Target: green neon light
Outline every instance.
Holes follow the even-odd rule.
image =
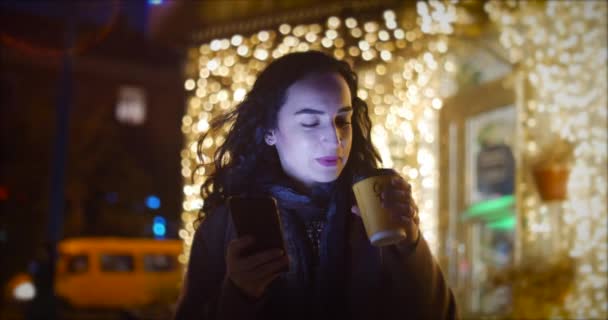
[[[498,198],[485,201],[476,204],[470,207],[467,211],[465,215],[468,217],[472,217],[487,214],[491,212],[500,211],[507,209],[514,205],[515,201],[514,195],[507,195]]]
[[[515,228],[516,222],[516,217],[514,216],[510,216],[487,224],[487,227],[498,230],[512,230]]]

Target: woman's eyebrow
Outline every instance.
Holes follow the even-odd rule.
[[[321,115],[327,113],[325,112],[320,110],[309,108],[303,108],[305,109],[301,109],[295,112],[294,115],[305,114],[310,114]],[[350,112],[353,110],[352,107],[348,106],[341,108],[336,112],[339,113],[343,113]]]
[[[353,108],[349,106],[344,106],[346,107],[341,108],[336,112],[339,113],[343,113],[352,112],[353,110]]]
[[[294,115],[305,114],[312,114],[321,115],[326,113],[324,111],[308,108],[303,108],[305,109],[301,109],[295,112]]]

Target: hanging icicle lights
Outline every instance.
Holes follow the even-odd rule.
[[[203,159],[197,159],[197,138],[209,129],[209,121],[214,117],[232,108],[242,100],[260,72],[270,61],[291,52],[319,50],[351,62],[359,74],[360,88],[357,95],[369,104],[374,125],[372,131],[373,140],[381,155],[384,166],[396,168],[412,184],[413,194],[419,205],[422,230],[432,249],[437,251],[437,182],[438,178],[436,161],[437,129],[437,112],[443,106],[438,94],[439,81],[437,75],[445,69],[442,57],[447,50],[447,41],[443,35],[450,32],[449,21],[454,21],[454,10],[437,0],[418,4],[418,15],[413,11],[411,19],[399,20],[394,10],[383,11],[381,21],[362,21],[355,17],[328,17],[324,24],[281,25],[274,29],[263,30],[248,36],[236,34],[228,38],[215,39],[189,51],[184,87],[188,94],[186,113],[182,119],[182,131],[185,136],[185,146],[181,153],[182,176],[184,177],[182,219],[184,228],[178,232],[186,245],[179,262],[186,263],[194,231],[194,223],[203,204],[200,194],[200,187],[205,178],[205,171],[198,169],[192,181],[193,170],[200,161],[210,161],[215,150],[225,139],[221,136],[207,137],[203,144]],[[424,31],[420,26],[424,23]]]

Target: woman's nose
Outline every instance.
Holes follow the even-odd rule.
[[[330,126],[325,130],[323,130],[321,137],[321,141],[326,144],[333,146],[338,146],[341,142],[341,138],[337,129],[335,126]]]

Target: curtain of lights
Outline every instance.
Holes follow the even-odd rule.
[[[568,200],[551,203],[540,201],[529,175],[522,174],[518,185],[519,213],[526,221],[518,230],[521,252],[520,263],[549,261],[563,255],[574,260],[573,282],[561,304],[554,304],[548,312],[549,316],[558,318],[601,319],[608,318],[607,283],[607,207],[607,88],[607,1],[555,1],[537,2],[515,1],[491,1],[485,6],[491,18],[501,29],[500,41],[527,82],[519,106],[521,132],[519,142],[523,163],[555,147],[553,143],[559,139],[570,142],[573,146],[571,170],[568,186]],[[539,303],[528,309],[540,309]],[[543,290],[557,290],[554,285]]]
[[[452,32],[452,23],[455,19],[454,7],[441,1],[418,2],[416,11],[405,12],[399,18],[393,9],[379,13],[377,20],[365,20],[355,16],[343,17],[332,16],[324,18],[322,23],[291,25],[287,23],[249,35],[236,34],[204,43],[189,50],[184,87],[188,94],[186,112],[182,119],[182,131],[185,136],[185,145],[181,153],[181,172],[184,179],[183,196],[182,228],[178,235],[185,241],[184,254],[180,256],[180,262],[186,264],[194,231],[194,223],[203,204],[200,194],[205,172],[199,169],[192,180],[191,175],[202,159],[197,159],[197,138],[209,129],[209,121],[217,115],[231,109],[242,100],[260,72],[270,61],[290,52],[313,50],[320,50],[351,63],[359,75],[360,88],[356,95],[368,102],[373,123],[372,138],[382,157],[383,166],[396,168],[412,184],[413,194],[419,205],[422,229],[433,251],[437,251],[437,184],[438,176],[436,160],[438,110],[443,106],[438,91],[440,74],[449,69],[443,58],[448,48],[446,35]],[[217,146],[224,142],[223,135],[207,137],[203,144],[204,162],[210,161]]]

